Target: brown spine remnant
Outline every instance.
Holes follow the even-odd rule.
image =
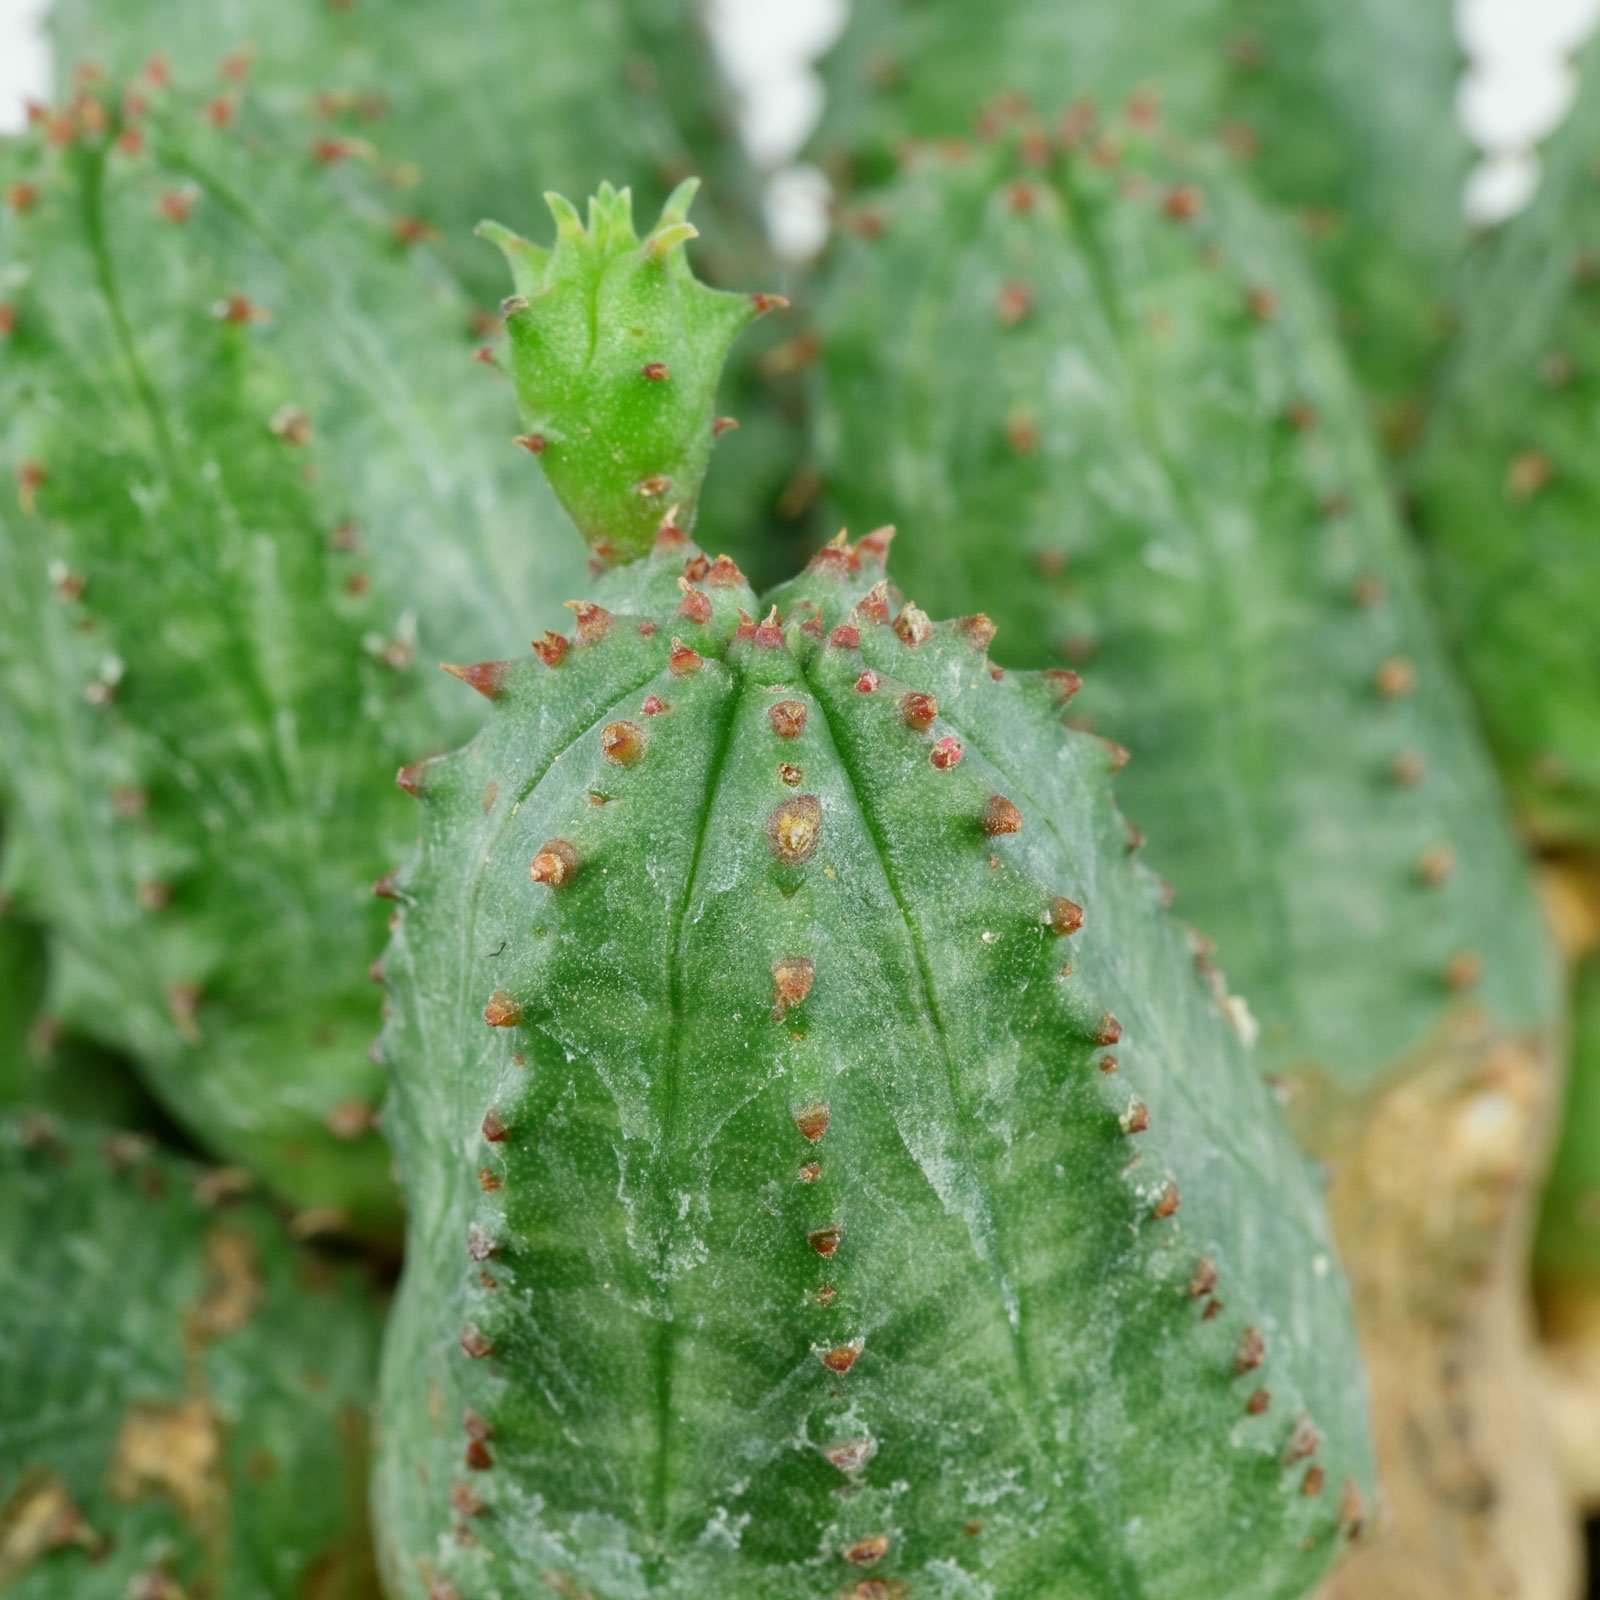
[[[545,666],[553,668],[561,664],[569,647],[568,640],[562,635],[552,631],[547,631],[542,638],[533,642],[532,647],[535,653]]]
[[[895,619],[893,626],[895,633],[908,646],[915,647],[925,643],[932,635],[932,625],[928,615],[913,604],[907,603]]]
[[[876,1452],[876,1441],[868,1436],[837,1442],[825,1448],[823,1454],[830,1464],[843,1473],[852,1474],[860,1471]]]
[[[395,777],[396,786],[409,795],[419,799],[424,791],[427,762],[420,761],[404,766],[398,770]]]
[[[615,765],[629,767],[637,763],[644,753],[645,741],[643,731],[634,723],[627,721],[619,721],[607,725],[602,730],[600,738],[602,754],[605,759]]]
[[[963,748],[959,740],[950,735],[937,741],[930,752],[929,761],[937,770],[948,770],[956,766],[962,758]]]
[[[819,1142],[825,1134],[829,1123],[830,1109],[827,1103],[816,1102],[796,1110],[793,1115],[796,1128],[807,1141],[813,1143]]]
[[[1265,1360],[1266,1354],[1265,1340],[1259,1328],[1252,1325],[1246,1327],[1241,1336],[1234,1356],[1234,1370],[1236,1375],[1243,1375],[1259,1368]]]
[[[1426,848],[1419,858],[1416,869],[1419,880],[1426,886],[1437,886],[1450,877],[1456,867],[1456,857],[1449,845],[1435,844]]]
[[[696,624],[703,625],[712,621],[713,609],[710,599],[703,591],[692,586],[686,578],[679,578],[679,585],[682,596],[675,615]]]
[[[585,601],[564,602],[566,608],[574,612],[576,623],[576,634],[579,645],[593,644],[606,636],[614,620],[611,613],[599,605]]]
[[[1364,1502],[1358,1486],[1353,1479],[1346,1479],[1341,1490],[1338,1519],[1338,1525],[1352,1541],[1359,1537],[1364,1525]]]
[[[481,1126],[481,1133],[485,1141],[492,1143],[504,1142],[508,1136],[507,1126],[499,1114],[491,1110],[484,1115]]]
[[[1395,699],[1407,696],[1414,690],[1416,683],[1416,671],[1410,660],[1402,655],[1388,658],[1380,667],[1374,679],[1377,691],[1384,698]]]
[[[778,862],[787,866],[796,866],[810,860],[822,839],[822,811],[819,799],[815,795],[802,794],[779,803],[769,814],[765,827],[771,853]]]
[[[1169,1178],[1152,1208],[1152,1215],[1159,1220],[1166,1220],[1175,1214],[1179,1209],[1181,1201],[1179,1189],[1175,1181]]]
[[[841,1553],[844,1559],[853,1565],[864,1566],[873,1565],[886,1555],[890,1547],[890,1539],[887,1535],[878,1534],[858,1540],[843,1549]]]
[[[768,717],[774,733],[780,738],[791,739],[798,737],[807,725],[808,707],[804,701],[790,699],[776,703],[768,709]]]
[[[863,1340],[857,1339],[847,1343],[819,1352],[819,1359],[828,1370],[841,1375],[849,1372],[858,1359],[863,1347]]]
[[[514,1027],[520,1023],[523,1012],[522,1006],[503,989],[495,989],[491,995],[484,1009],[484,1019],[488,1026],[496,1028]]]
[[[488,1356],[493,1350],[492,1342],[472,1323],[464,1326],[460,1336],[460,1346],[467,1356],[474,1359],[481,1359]]]
[[[1053,932],[1059,936],[1069,936],[1082,928],[1085,918],[1084,909],[1069,898],[1057,896],[1050,901],[1048,922]]]
[[[814,976],[814,961],[804,957],[786,957],[775,961],[772,966],[774,985],[774,1000],[773,1011],[775,1020],[779,1020],[789,1009],[802,1003],[810,993]]]
[[[842,1237],[842,1228],[836,1224],[810,1231],[807,1236],[808,1242],[815,1252],[825,1259],[832,1258],[836,1253]]]
[[[1078,673],[1069,669],[1046,669],[1041,676],[1050,687],[1058,704],[1065,704],[1081,689],[1082,679]]]
[[[1099,1046],[1109,1046],[1118,1043],[1122,1036],[1122,1028],[1115,1016],[1108,1011],[1102,1013],[1094,1041]]]
[[[569,842],[558,838],[546,842],[534,857],[530,865],[530,877],[533,882],[557,889],[569,883],[578,870],[579,862],[576,850]]]
[[[987,614],[977,613],[957,620],[953,625],[971,647],[981,653],[986,652],[996,633],[996,625]]]
[[[1213,1260],[1208,1257],[1201,1257],[1197,1261],[1191,1277],[1188,1293],[1191,1298],[1203,1298],[1212,1294],[1216,1287],[1218,1279],[1217,1269]]]
[[[983,832],[992,837],[1018,833],[1023,825],[1022,813],[1012,801],[999,795],[992,795],[986,804],[982,820]]]
[[[1246,1412],[1251,1415],[1262,1415],[1270,1408],[1271,1400],[1271,1394],[1266,1388],[1254,1390],[1246,1402]]]
[[[442,670],[458,679],[491,700],[497,699],[502,690],[507,670],[510,665],[508,661],[491,661],[470,665],[442,664]]]
[[[926,731],[936,719],[939,711],[938,702],[934,696],[920,691],[908,691],[899,698],[899,708],[903,719],[908,726],[917,731]]]
[[[678,636],[672,636],[668,659],[669,669],[674,676],[686,676],[699,671],[704,665],[704,659],[697,651],[686,645]]]
[[[1284,1449],[1283,1458],[1285,1465],[1291,1465],[1314,1454],[1321,1445],[1321,1435],[1309,1415],[1301,1414],[1296,1421]]]
[[[882,624],[888,620],[888,608],[887,581],[879,581],[859,602],[857,608],[861,617],[873,624]]]

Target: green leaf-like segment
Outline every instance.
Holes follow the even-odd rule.
[[[365,1518],[367,1411],[378,1349],[377,1299],[359,1277],[293,1245],[268,1207],[240,1196],[240,1173],[205,1169],[152,1153],[146,1140],[81,1124],[68,1128],[33,1114],[0,1119],[0,1294],[4,1300],[4,1360],[0,1362],[0,1587],[10,1600],[104,1600],[210,1594],[242,1600],[374,1600],[376,1591]]]
[[[1083,671],[1074,713],[1133,752],[1118,792],[1151,841],[1150,854],[1260,1023],[1259,1065],[1285,1085],[1294,1124],[1334,1174],[1329,1205],[1355,1281],[1392,1513],[1387,1534],[1348,1570],[1352,1595],[1411,1595],[1417,1569],[1467,1594],[1489,1568],[1570,1570],[1574,1554],[1528,1374],[1522,1219],[1549,1119],[1558,988],[1542,926],[1490,767],[1434,630],[1340,351],[1291,239],[1217,163],[1182,157],[1138,125],[1119,124],[1064,151],[1041,149],[1032,133],[949,160],[931,154],[884,198],[874,235],[843,247],[821,306],[821,451],[829,492],[846,519],[901,521],[907,586],[937,606],[978,604],[997,618],[1008,659]],[[1439,1492],[1444,1463],[1485,1490],[1480,1499]]]
[[[1532,207],[1507,225],[1463,301],[1459,348],[1441,390],[1417,481],[1419,511],[1433,565],[1435,591],[1508,782],[1528,823],[1544,840],[1600,846],[1600,562],[1596,556],[1600,525],[1600,171],[1600,47],[1589,48],[1573,113],[1546,153],[1544,182]]]
[[[739,332],[782,299],[714,290],[694,279],[683,247],[697,232],[686,216],[699,182],[687,179],[669,199],[654,230],[641,242],[633,226],[630,192],[603,185],[590,203],[587,226],[569,201],[553,193],[546,197],[557,227],[554,246],[546,250],[490,222],[478,230],[504,252],[517,291],[501,305],[510,334],[510,368],[527,431],[522,442],[541,460],[551,485],[599,561],[632,560],[649,549],[664,516],[686,530],[692,523],[717,429],[713,402],[725,359]]]
[[[1151,0],[1125,7],[1094,0],[1029,0],[1008,6],[1004,27],[965,0],[860,0],[826,65],[827,101],[816,145],[819,158],[854,184],[881,182],[907,140],[943,140],[964,134],[999,95],[1024,96],[1048,118],[1081,101],[1109,108],[1128,99],[1145,128],[1163,120],[1183,136],[1219,136],[1246,162],[1261,188],[1301,217],[1311,252],[1340,306],[1342,332],[1387,425],[1401,439],[1415,430],[1417,397],[1447,324],[1443,313],[1466,241],[1459,199],[1472,154],[1453,110],[1462,64],[1449,0]]]
[[[395,1220],[387,1154],[370,1124],[383,1076],[365,1054],[378,1017],[367,967],[381,946],[386,908],[367,891],[402,853],[407,802],[381,779],[427,743],[471,732],[470,704],[435,671],[554,622],[563,586],[581,583],[581,552],[511,439],[515,415],[504,379],[471,361],[466,310],[370,196],[349,195],[298,141],[242,104],[220,117],[206,103],[141,82],[127,122],[113,98],[75,100],[1,155],[0,546],[0,784],[8,809],[6,880],[20,908],[50,928],[60,947],[50,1008],[70,1028],[135,1055],[168,1109],[211,1148],[262,1173],[288,1199],[370,1229]]]
[[[1059,726],[1064,679],[991,668],[986,618],[937,623],[887,590],[883,535],[823,550],[805,575],[759,602],[730,561],[711,562],[670,528],[650,557],[603,580],[566,650],[515,666],[479,739],[424,768],[421,856],[400,878],[401,923],[385,960],[394,1012],[383,1042],[412,1233],[386,1361],[378,1500],[385,1565],[396,1595],[487,1600],[550,1589],[612,1600],[717,1594],[1285,1596],[1305,1593],[1361,1519],[1371,1482],[1349,1312],[1313,1182],[1235,1034],[1238,1011],[1164,912],[1108,791],[1115,749]]]

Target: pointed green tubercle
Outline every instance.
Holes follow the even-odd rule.
[[[634,229],[630,191],[603,184],[590,202],[587,223],[559,193],[545,196],[557,229],[553,247],[541,247],[490,221],[478,231],[505,254],[516,292],[501,304],[510,337],[510,368],[527,431],[519,442],[540,458],[550,483],[594,554],[603,564],[631,560],[646,552],[662,524],[691,527],[717,429],[713,403],[722,365],[739,331],[782,300],[774,296],[736,294],[712,289],[693,277],[683,248],[698,232],[685,218],[699,181],[688,178],[669,196],[657,227],[642,242]]]

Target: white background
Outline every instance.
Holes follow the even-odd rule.
[[[1471,137],[1486,154],[1463,199],[1471,215],[1485,222],[1509,213],[1528,201],[1538,181],[1537,145],[1559,121],[1571,103],[1573,83],[1568,57],[1600,20],[1600,0],[1457,0],[1458,31],[1471,62],[1460,94],[1460,113]],[[743,102],[746,134],[756,158],[773,176],[770,206],[775,237],[789,255],[805,255],[821,240],[826,196],[818,175],[791,163],[820,108],[821,90],[809,66],[838,32],[848,0],[708,0],[718,46]],[[0,133],[22,121],[25,96],[44,97],[49,66],[37,22],[46,0],[0,0]],[[1417,0],[1387,0],[1401,6]]]

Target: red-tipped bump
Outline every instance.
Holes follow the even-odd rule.
[[[503,660],[467,665],[441,663],[441,670],[458,679],[490,700],[496,699],[502,691],[506,675],[511,663]]]

